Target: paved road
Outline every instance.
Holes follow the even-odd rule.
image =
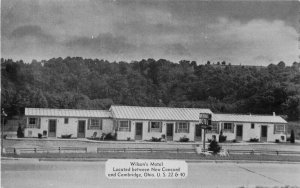
[[[2,160],[2,187],[7,188],[21,187],[26,188],[47,187],[45,188],[58,187],[72,188],[87,187],[109,187],[113,188],[122,187],[183,187],[247,187],[251,187],[256,185],[261,186],[278,186],[282,187],[286,185],[300,185],[300,164],[268,164],[250,163],[246,164],[228,163],[188,163],[188,178],[180,180],[115,180],[107,179],[104,174],[105,166],[105,162],[81,162],[43,161],[39,162],[32,159],[24,160]]]

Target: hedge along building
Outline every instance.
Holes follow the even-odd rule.
[[[36,108],[25,108],[25,114],[27,118],[27,124],[24,133],[24,137],[36,137],[40,134],[49,137],[60,137],[63,135],[71,135],[73,137],[79,138],[92,137],[95,131],[99,137],[103,133],[110,133],[113,126],[113,121],[110,112],[105,110],[89,110],[67,109],[58,109]]]
[[[210,109],[187,108],[151,107],[127,106],[118,106],[112,105],[109,111],[103,110],[48,109],[34,108],[25,108],[25,114],[27,117],[27,125],[25,129],[25,137],[37,137],[38,133],[43,134],[48,137],[60,137],[65,134],[72,134],[72,137],[82,138],[91,137],[96,131],[98,137],[103,133],[117,133],[117,140],[149,140],[153,137],[158,138],[165,137],[169,141],[177,141],[184,137],[189,139],[189,141],[201,141],[203,138],[203,131],[198,124],[200,113],[211,113],[212,115],[212,130],[207,131],[207,139],[212,139],[213,135],[218,140],[221,131],[228,140],[238,140],[247,141],[254,137],[262,141],[274,141],[278,139],[281,141],[286,141],[286,121],[279,116],[245,115],[225,114],[212,114]]]

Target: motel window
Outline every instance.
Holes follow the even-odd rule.
[[[29,118],[29,125],[36,125],[37,123],[37,118]]]
[[[284,133],[285,131],[285,126],[282,124],[278,124],[280,125],[275,125],[275,133]]]
[[[224,123],[224,130],[231,130],[233,126],[232,123]]]
[[[39,119],[37,118],[32,117],[28,118],[28,123],[27,128],[40,128],[39,125]]]
[[[150,131],[153,132],[162,132],[162,122],[151,122],[150,125]]]
[[[64,124],[68,124],[69,120],[69,118],[64,118]]]
[[[91,119],[90,120],[89,125],[89,129],[94,129],[92,130],[99,129],[101,130],[102,128],[102,124],[100,123],[102,123],[101,119],[93,118]]]
[[[189,131],[189,124],[186,122],[180,122],[178,123],[177,132],[180,133],[188,133]]]
[[[130,132],[130,125],[129,121],[119,121],[119,126],[118,131],[123,132]]]
[[[218,133],[218,123],[217,122],[213,122],[211,127],[213,128],[207,132],[214,133]]]
[[[251,129],[254,129],[255,128],[255,124],[253,123],[251,123]]]

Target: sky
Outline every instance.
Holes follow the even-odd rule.
[[[195,60],[199,64],[207,63],[208,59],[212,63],[223,60],[230,64],[257,65],[267,65],[271,63],[276,64],[280,61],[284,61],[289,66],[295,61],[299,62],[298,33],[299,28],[298,21],[299,2],[295,1],[235,1],[165,0],[37,0],[1,0],[1,57],[30,62],[34,59],[39,60],[45,60],[58,57],[76,56],[77,57],[105,59],[111,61],[131,61],[151,58],[158,59],[165,59],[176,62],[180,60]]]

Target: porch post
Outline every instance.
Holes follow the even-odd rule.
[[[205,151],[205,143],[206,137],[205,139],[206,135],[206,129],[203,129],[203,151]]]

